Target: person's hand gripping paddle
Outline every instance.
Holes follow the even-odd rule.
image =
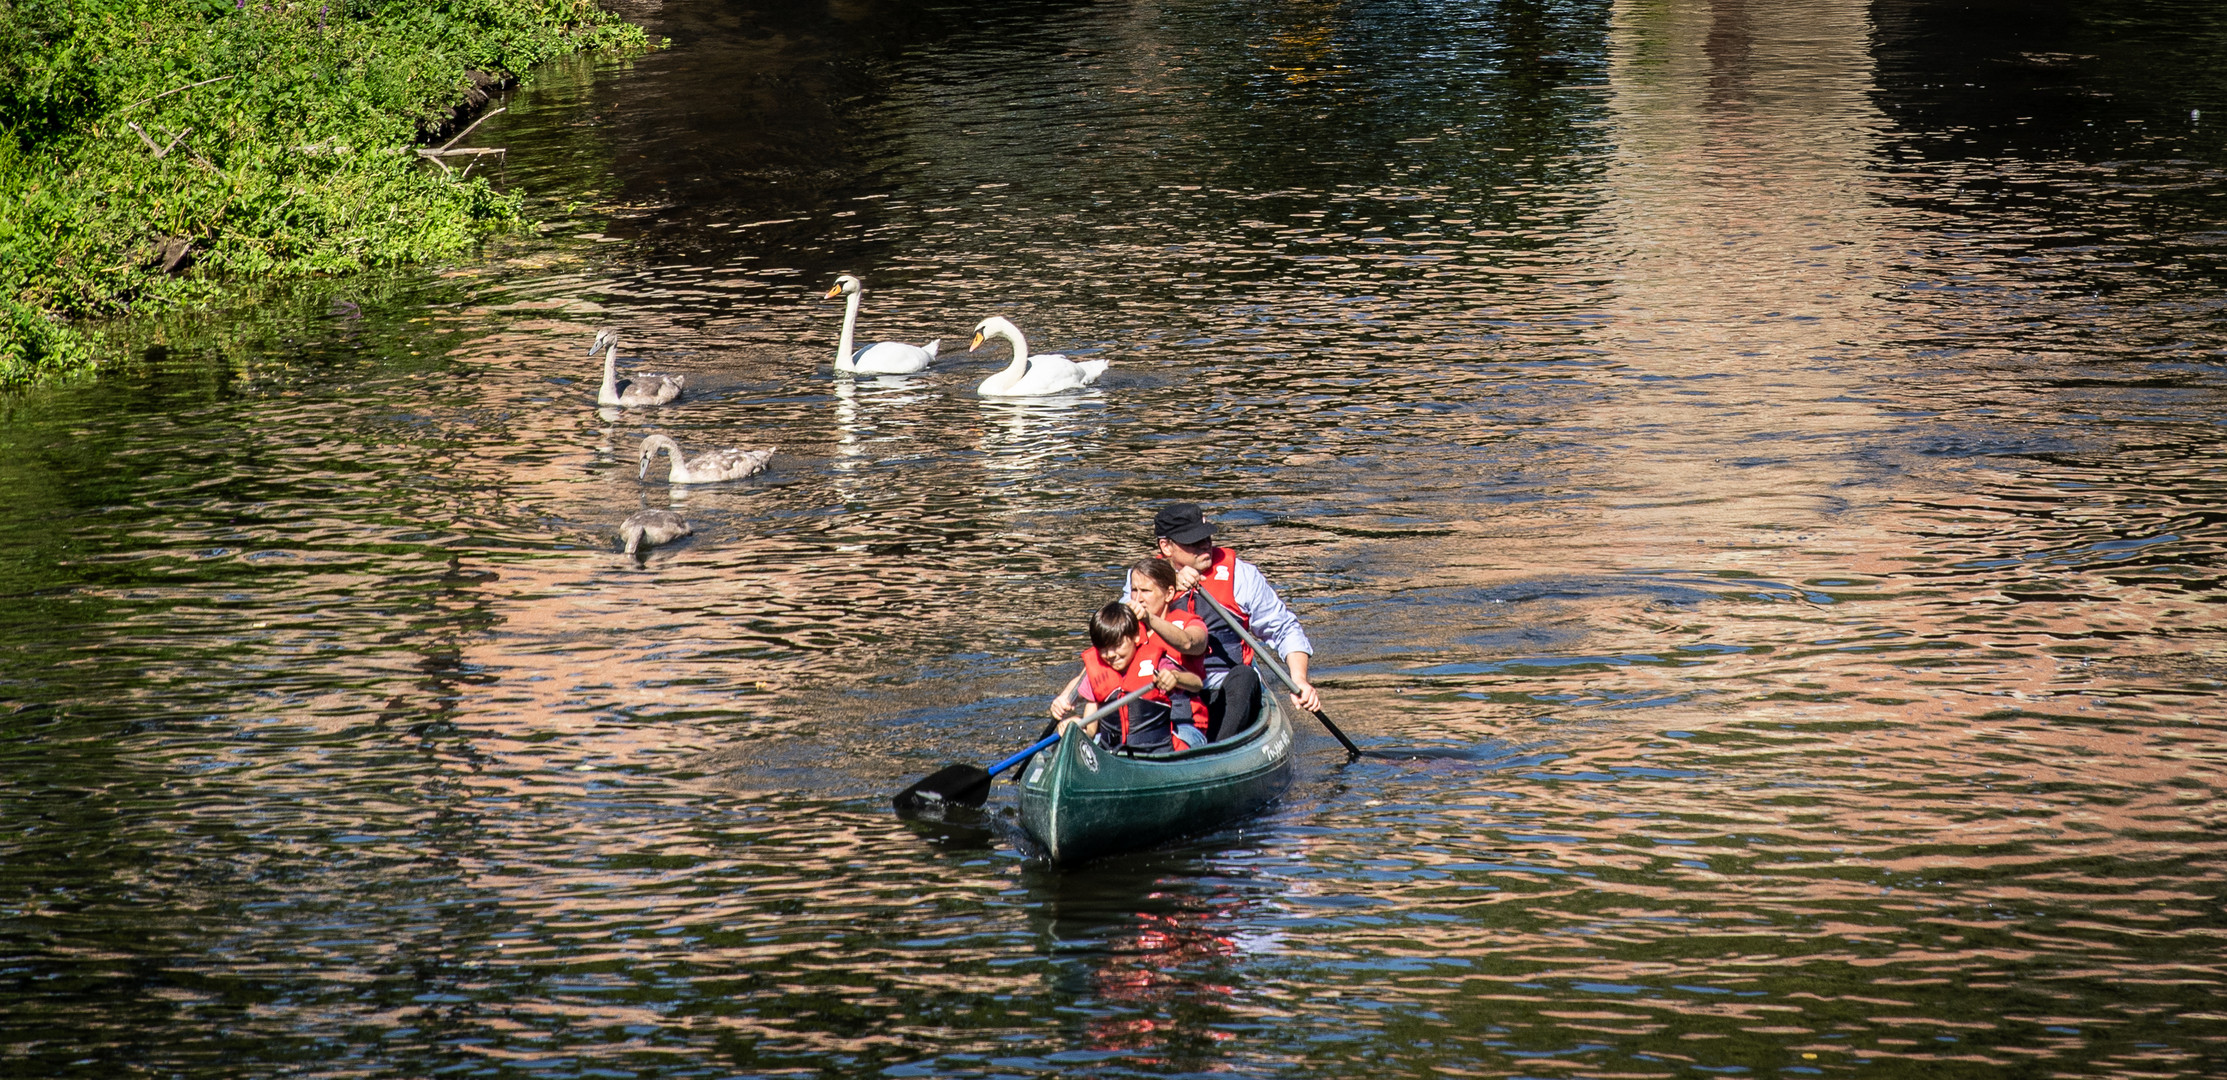
[[[1057,730],[1027,748],[986,768],[964,763],[951,764],[929,775],[897,794],[892,801],[899,814],[911,814],[934,807],[952,804],[980,808],[985,802],[995,777],[1059,742],[1062,732]],[[1087,725],[1152,691],[1154,686],[1147,684],[1091,712],[1077,723]]]
[[[1302,692],[1275,655],[1234,616],[1203,588],[1197,588],[1195,593],[1205,600],[1227,625],[1233,629],[1253,651],[1255,658],[1265,663],[1290,692],[1296,696]],[[1349,761],[1361,757],[1363,752],[1319,708],[1311,713],[1343,746],[1349,754]]]

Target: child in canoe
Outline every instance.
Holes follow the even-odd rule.
[[[1197,668],[1206,644],[1205,628],[1194,617],[1167,609],[1174,592],[1173,571],[1161,560],[1143,560],[1130,568],[1131,600],[1108,603],[1090,621],[1091,646],[1081,653],[1082,669],[1052,703],[1051,715],[1061,721],[1075,713],[1077,698],[1094,704],[1108,702],[1149,684],[1152,691],[1086,731],[1106,747],[1144,753],[1189,749],[1207,742],[1192,720],[1197,710],[1195,695],[1205,687]]]

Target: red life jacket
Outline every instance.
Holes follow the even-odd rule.
[[[1217,547],[1212,550],[1209,566],[1202,574],[1198,588],[1178,598],[1171,607],[1180,607],[1204,623],[1209,631],[1208,649],[1202,660],[1206,670],[1220,671],[1251,663],[1254,652],[1237,632],[1224,622],[1214,610],[1195,595],[1197,589],[1205,590],[1237,619],[1240,625],[1250,630],[1249,617],[1236,600],[1234,586],[1237,557],[1231,548]]]
[[[1179,690],[1172,693],[1174,721],[1178,725],[1191,724],[1203,731],[1209,726],[1205,706],[1202,700],[1186,691]],[[1187,671],[1204,681],[1206,676],[1206,654],[1190,655],[1180,653],[1170,645],[1169,652]],[[1162,617],[1171,624],[1205,629],[1205,623],[1194,614],[1172,604]]]
[[[1177,626],[1188,626],[1206,629],[1205,621],[1192,612],[1172,603],[1162,618]],[[1203,679],[1205,675],[1205,654],[1187,655],[1177,651],[1170,645],[1169,651],[1182,665],[1188,671]]]
[[[1167,693],[1155,689],[1119,710],[1117,716],[1100,719],[1100,741],[1108,746],[1146,752],[1158,752],[1175,748],[1173,703]],[[1181,656],[1148,629],[1142,630],[1136,650],[1125,671],[1116,671],[1105,664],[1095,647],[1084,648],[1081,657],[1091,700],[1100,703],[1112,701],[1134,690],[1151,685],[1164,660],[1180,660]]]

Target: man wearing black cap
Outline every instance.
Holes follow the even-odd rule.
[[[1259,708],[1260,680],[1250,665],[1252,650],[1194,591],[1205,590],[1266,645],[1282,655],[1295,686],[1294,699],[1300,707],[1312,712],[1320,708],[1319,696],[1308,678],[1312,647],[1297,619],[1254,565],[1237,557],[1231,549],[1212,545],[1213,525],[1203,520],[1201,508],[1195,503],[1175,503],[1159,510],[1153,526],[1159,555],[1177,568],[1178,588],[1185,593],[1175,604],[1197,614],[1207,625],[1210,641],[1204,658],[1209,740],[1227,738],[1250,726]]]

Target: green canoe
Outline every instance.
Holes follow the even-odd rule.
[[[1056,745],[1038,754],[1023,767],[1020,800],[1021,824],[1055,864],[1071,864],[1113,853],[1147,847],[1183,835],[1213,830],[1251,814],[1280,795],[1292,777],[1293,730],[1277,693],[1264,693],[1260,720],[1234,738],[1182,753],[1130,756],[1111,753],[1070,725]]]

